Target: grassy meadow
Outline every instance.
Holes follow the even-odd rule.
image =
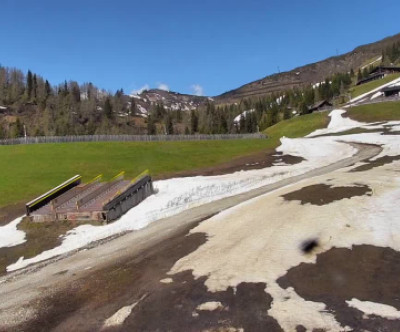
[[[372,81],[358,86],[356,86],[350,89],[351,97],[354,98],[370,91],[382,85],[390,82],[395,79],[400,77],[400,74],[396,73],[397,74],[390,74],[385,77],[381,79]]]
[[[358,106],[347,109],[346,115],[355,120],[362,122],[368,122],[387,121],[400,120],[400,102],[383,102],[385,103],[371,104]]]

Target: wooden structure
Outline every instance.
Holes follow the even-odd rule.
[[[384,78],[387,74],[400,73],[400,67],[392,66],[380,66],[375,68],[370,72],[368,77],[362,79],[357,82],[356,85],[359,85],[367,83],[371,81],[372,81]]]
[[[309,113],[312,113],[316,111],[320,111],[327,110],[331,109],[333,105],[328,101],[327,100],[323,100],[316,103],[310,107],[309,108]]]
[[[361,85],[372,81],[377,80],[384,78],[385,74],[386,73],[377,72],[379,73],[375,73],[371,74],[367,77],[360,80],[355,84],[357,85]]]
[[[381,92],[383,92],[385,96],[385,97],[389,97],[397,95],[400,95],[400,86],[396,85],[397,86],[389,86],[382,89]]]
[[[133,180],[124,180],[124,172],[120,173],[108,182],[101,182],[102,176],[98,176],[91,181],[85,184],[80,183],[81,177],[77,175],[51,190],[26,204],[27,215],[35,222],[47,222],[60,220],[81,221],[93,220],[107,223],[117,219],[133,207],[137,205],[146,198],[154,193],[152,180],[147,171],[142,173]]]

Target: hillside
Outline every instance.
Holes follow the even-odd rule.
[[[321,82],[334,74],[348,72],[352,69],[355,70],[369,63],[369,60],[373,59],[382,54],[382,50],[390,46],[394,43],[400,42],[400,34],[395,35],[373,43],[357,47],[352,51],[342,55],[328,58],[328,59],[296,68],[290,71],[271,75],[244,85],[215,97],[216,103],[223,104],[239,101],[244,98],[259,96],[271,93],[278,93],[296,87],[300,87],[309,84],[313,84]]]
[[[201,106],[205,104],[210,98],[207,97],[191,95],[157,89],[152,89],[143,91],[139,94],[133,94],[130,96],[136,99],[136,104],[138,109],[138,113],[147,116],[147,115],[155,104],[163,104],[164,108],[168,110],[177,111],[177,110],[188,111],[196,109]]]

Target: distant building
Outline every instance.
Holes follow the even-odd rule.
[[[400,95],[400,86],[398,85],[394,86],[389,86],[382,89],[381,92],[383,92],[385,96],[385,97],[398,96]]]
[[[400,67],[390,66],[380,66],[375,68],[370,72],[368,77],[362,79],[357,82],[356,85],[360,85],[363,84],[376,80],[381,79],[387,75],[387,74],[400,73]]]
[[[333,105],[328,101],[327,100],[323,100],[316,103],[310,107],[309,108],[309,113],[314,113],[312,112],[327,110],[331,109]]]
[[[357,85],[361,85],[369,82],[372,81],[384,78],[385,74],[385,73],[381,72],[383,73],[375,73],[371,74],[367,77],[358,81],[356,84]]]

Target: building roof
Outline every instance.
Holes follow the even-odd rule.
[[[393,71],[400,72],[400,66],[379,66],[375,68],[369,74],[376,73],[387,71]]]
[[[360,80],[356,83],[356,85],[360,85],[364,83],[369,82],[371,80],[377,79],[385,74],[378,72],[377,73],[373,73],[371,74],[367,77]]]
[[[396,85],[394,86],[389,86],[382,89],[381,92],[393,92],[400,91],[400,85]]]
[[[329,101],[325,100],[321,100],[323,101],[320,101],[314,104],[310,107],[309,106],[309,110],[315,110],[321,108],[321,107],[326,105],[328,106],[332,106],[332,105]]]

